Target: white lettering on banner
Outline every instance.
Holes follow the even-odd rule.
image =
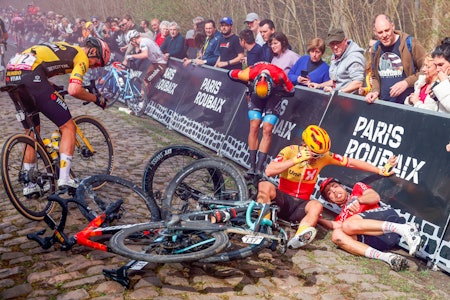
[[[173,80],[174,77],[177,71],[177,70],[173,68],[167,67],[163,75],[164,78],[169,80]]]
[[[222,98],[216,97],[216,96],[201,92],[198,92],[194,101],[195,104],[199,105],[212,110],[216,112],[221,113],[223,105],[225,104],[226,100]]]
[[[218,94],[219,91],[222,84],[222,82],[220,81],[215,80],[207,78],[205,78],[202,83],[200,90],[213,94]]]
[[[155,86],[157,89],[167,93],[173,95],[178,84],[164,79],[160,79]]]
[[[394,153],[394,151],[371,144],[376,143],[396,149],[400,147],[405,129],[401,126],[387,123],[363,117],[359,117],[353,132],[353,136],[370,141],[371,143],[364,142],[356,139],[350,139],[345,152],[345,155],[351,158],[363,160],[377,166],[383,166]],[[403,154],[396,154],[398,158],[398,164],[394,170],[399,177],[408,181],[412,180],[415,184],[419,184],[419,170],[427,163],[413,157],[406,156]]]
[[[279,119],[274,127],[273,131],[273,134],[277,135],[282,138],[289,140],[291,140],[291,134],[293,130],[296,126],[296,124],[286,120]]]

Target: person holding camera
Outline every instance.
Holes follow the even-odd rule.
[[[291,68],[288,74],[289,78],[294,85],[300,85],[307,86],[311,82],[322,83],[330,80],[329,73],[329,66],[326,62],[321,59],[325,51],[325,41],[320,38],[314,38],[308,42],[307,50],[308,54],[301,56]]]

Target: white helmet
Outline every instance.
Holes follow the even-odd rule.
[[[125,40],[127,44],[129,44],[132,38],[136,38],[140,36],[140,33],[136,30],[129,30],[126,34]]]

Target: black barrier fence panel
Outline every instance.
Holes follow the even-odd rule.
[[[162,107],[166,115],[170,115],[170,118],[165,118],[169,127],[189,137],[193,140],[215,151],[219,150],[229,129],[235,114],[242,102],[246,89],[245,85],[237,82],[231,81],[225,71],[218,71],[214,69],[192,65],[184,66],[180,60],[171,59],[164,76],[156,85],[158,92],[151,96],[152,101],[149,110],[149,115],[155,115],[155,103]],[[169,69],[169,76],[166,75]]]
[[[322,125],[328,132],[332,139],[332,150],[352,158],[361,159],[377,166],[382,166],[392,154],[398,156],[397,176],[385,177],[367,174],[345,168],[330,167],[323,170],[322,175],[339,177],[347,186],[357,181],[363,181],[374,187],[380,194],[384,202],[400,210],[409,221],[414,221],[422,224],[422,231],[427,238],[424,250],[424,255],[430,258],[434,257],[444,236],[444,231],[447,226],[450,208],[450,156],[445,148],[450,136],[450,119],[448,115],[431,112],[426,112],[401,105],[384,102],[380,102],[370,105],[360,98],[349,95],[335,95],[332,99],[324,117]],[[447,263],[450,256],[446,256]]]
[[[284,147],[291,144],[298,144],[301,140],[301,133],[309,124],[318,124],[324,113],[330,99],[328,94],[301,87],[297,87],[294,97],[283,98],[279,107],[281,114],[279,119],[272,130],[272,139],[269,153],[266,164]],[[232,123],[235,125],[231,127],[220,153],[235,161],[245,167],[249,167],[249,160],[247,140],[249,129],[249,125],[247,105],[241,105],[238,109],[236,116]],[[241,149],[234,148],[237,144]],[[261,139],[261,130],[260,131],[259,141]]]

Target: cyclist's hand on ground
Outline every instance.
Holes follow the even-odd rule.
[[[300,164],[310,159],[311,157],[311,153],[307,148],[303,147],[302,148],[297,155],[293,160],[295,164]]]
[[[97,94],[95,104],[103,109],[105,109],[106,105],[108,100],[102,96],[98,96]]]
[[[390,157],[383,167],[379,168],[379,175],[384,176],[390,176],[394,174],[394,168],[397,164],[397,158],[394,154],[394,156]]]

